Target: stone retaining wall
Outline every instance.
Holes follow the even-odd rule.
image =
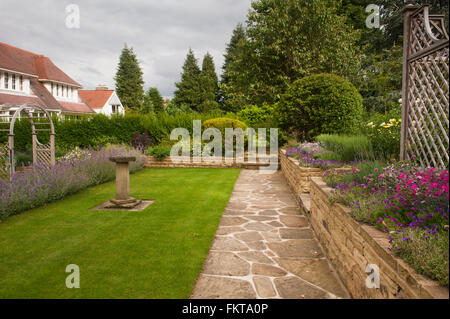
[[[393,299],[408,298],[449,298],[449,290],[435,282],[419,274],[401,259],[397,257],[388,249],[390,245],[387,235],[370,226],[355,221],[350,214],[350,209],[339,204],[330,204],[329,199],[332,189],[328,187],[321,177],[310,177],[310,194],[300,193],[300,182],[304,177],[299,169],[293,168],[293,162],[281,154],[281,164],[282,170],[288,182],[295,193],[300,205],[305,212],[327,256],[353,298],[389,298]],[[367,288],[366,281],[369,274],[365,272],[368,265],[378,265],[380,272],[380,288]],[[305,198],[309,202],[305,205]]]
[[[324,171],[319,168],[301,167],[298,160],[285,156],[285,150],[280,150],[280,156],[281,168],[284,175],[288,181],[297,198],[301,194],[310,192],[310,182],[312,177],[321,177]]]

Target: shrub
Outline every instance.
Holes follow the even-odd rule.
[[[162,160],[170,156],[171,151],[171,147],[167,145],[159,145],[149,148],[147,151],[147,155],[150,155],[154,157],[159,160]]]
[[[383,160],[398,159],[400,152],[401,119],[401,108],[396,108],[385,114],[377,114],[373,116],[365,123],[361,130],[365,134],[367,135],[371,143],[375,157]]]
[[[356,132],[362,117],[363,108],[362,103],[362,98],[355,87],[348,81],[338,76],[330,74],[319,74],[302,78],[294,82],[282,97],[278,105],[277,111],[280,125],[283,129],[290,132],[295,131],[299,133],[304,133],[307,139],[323,133],[349,134]]]
[[[218,129],[221,133],[222,137],[222,146],[224,152],[227,144],[234,141],[226,141],[225,137],[225,129],[228,128],[237,129],[241,128],[244,134],[247,128],[246,124],[240,121],[235,119],[223,118],[217,118],[209,120],[202,123],[202,131],[203,131],[209,128],[214,128]],[[246,135],[244,138],[244,146],[245,148],[248,140]],[[233,143],[233,147],[235,150],[235,146]]]
[[[373,155],[370,142],[366,136],[362,135],[349,136],[347,135],[334,135],[322,134],[315,138],[324,148],[340,157],[341,161],[349,162],[358,161],[365,159],[372,159]]]
[[[270,122],[274,108],[273,106],[264,104],[260,107],[255,105],[251,105],[246,107],[239,112],[238,113],[238,118],[243,121],[250,126],[254,126],[260,124],[265,124]]]
[[[147,131],[146,131],[142,134],[140,134],[136,132],[133,133],[133,136],[131,140],[131,145],[135,148],[144,152],[144,150],[148,148],[148,147],[151,143],[151,139],[149,136]]]
[[[33,166],[33,170],[17,173],[13,176],[12,181],[5,179],[0,179],[0,218],[2,218],[58,200],[68,195],[79,191],[89,186],[103,183],[114,179],[115,173],[115,164],[109,160],[109,156],[120,155],[130,155],[138,157],[135,162],[130,163],[130,172],[134,172],[143,168],[145,161],[145,157],[141,155],[139,151],[122,146],[107,147],[96,150],[75,150],[59,161],[50,169],[36,165]]]

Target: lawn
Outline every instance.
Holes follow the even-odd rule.
[[[108,211],[92,211],[91,208],[114,196],[114,183],[108,183],[87,189],[60,201],[10,217],[0,223],[0,298],[188,298],[207,254],[222,213],[228,201],[240,169],[220,169],[184,168],[154,169],[144,170],[131,176],[131,195],[138,198],[151,199],[156,201],[142,212]],[[68,275],[65,271],[68,264],[77,264],[80,269],[80,289],[68,289],[65,284]]]

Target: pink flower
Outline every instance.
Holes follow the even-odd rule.
[[[417,184],[413,184],[411,187],[411,191],[412,189],[413,191],[417,189],[418,188]]]
[[[403,179],[405,178],[405,174],[402,173],[398,175],[398,178]]]

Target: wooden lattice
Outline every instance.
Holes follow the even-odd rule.
[[[449,163],[449,85],[448,81],[449,75],[449,39],[445,28],[443,15],[429,15],[428,6],[416,7],[406,7],[405,14],[404,45],[403,103],[401,159],[408,159],[416,158],[423,167],[447,167]]]

